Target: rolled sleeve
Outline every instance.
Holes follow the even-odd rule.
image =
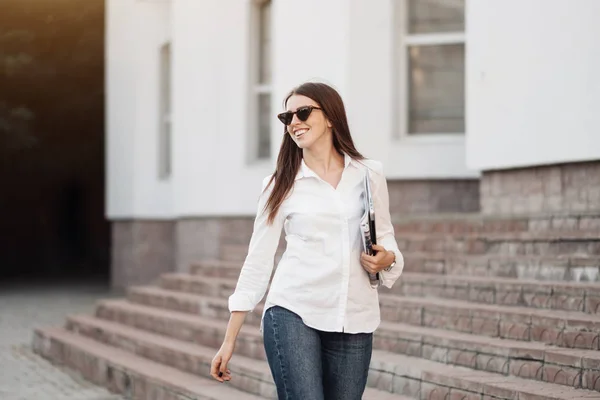
[[[383,165],[379,162],[375,162],[372,175],[373,189],[373,195],[375,210],[376,221],[377,243],[385,248],[385,249],[394,253],[396,257],[396,265],[389,271],[381,271],[380,276],[383,286],[391,288],[396,281],[400,276],[404,267],[404,259],[396,241],[394,229],[390,213],[388,185],[383,170]]]
[[[274,256],[278,246],[283,225],[283,219],[281,209],[271,225],[267,224],[268,211],[264,210],[265,205],[272,190],[273,184],[268,189],[264,190],[271,176],[263,180],[263,190],[259,198],[256,216],[247,255],[241,270],[240,275],[234,293],[230,296],[228,301],[229,311],[253,311],[265,294],[274,265]]]

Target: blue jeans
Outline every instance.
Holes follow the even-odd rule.
[[[268,309],[264,316],[263,329],[264,344],[268,361],[276,385],[279,400],[360,400],[365,389],[372,351],[372,333],[363,333],[355,334],[319,331],[306,326],[298,315],[284,308],[276,306]]]

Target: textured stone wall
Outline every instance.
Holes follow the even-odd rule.
[[[148,283],[157,278],[160,274],[175,271],[175,264],[174,221],[159,221],[132,220],[128,221],[112,221],[112,243],[111,286],[116,289],[123,289],[128,286]]]
[[[219,259],[223,244],[247,246],[253,230],[254,215],[245,217],[209,217],[185,218],[175,221],[114,221],[112,228],[112,287],[119,289],[134,284],[148,283],[162,273],[174,271],[187,272],[193,262],[203,259]],[[389,181],[391,211],[393,216],[403,216],[410,214],[445,212],[476,212],[479,204],[479,183],[475,180],[463,180],[461,181]],[[284,248],[285,240],[282,234],[280,248]]]
[[[200,259],[218,259],[221,246],[223,243],[234,244],[247,244],[252,233],[253,217],[200,217],[198,218],[188,218],[180,220],[176,222],[176,265],[178,271],[188,271],[189,267],[191,263]]]
[[[480,199],[479,194],[479,180],[470,179],[468,180],[417,180],[413,181],[393,180],[388,181],[388,185],[390,197],[390,210],[392,214],[397,216],[417,214],[459,212],[479,212]]]
[[[481,208],[483,213],[490,214],[512,214],[550,212],[584,212],[600,210],[600,160],[595,162],[575,163],[527,168],[484,172],[481,182]]]

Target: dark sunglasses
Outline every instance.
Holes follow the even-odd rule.
[[[322,110],[321,108],[314,106],[304,106],[299,108],[294,112],[290,111],[284,112],[277,115],[278,119],[286,126],[290,125],[293,119],[294,114],[296,114],[299,120],[303,122],[308,119],[313,110]]]

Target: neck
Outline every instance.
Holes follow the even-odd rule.
[[[326,173],[330,171],[344,167],[344,156],[338,153],[331,141],[328,141],[321,146],[311,146],[314,148],[307,149],[303,149],[303,157],[304,161],[309,168],[316,172]]]

